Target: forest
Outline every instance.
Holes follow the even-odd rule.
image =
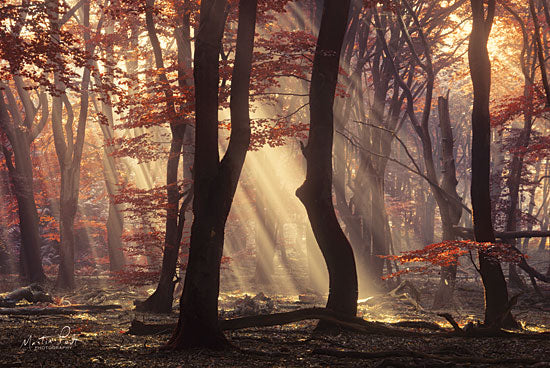
[[[0,12],[0,367],[550,367],[550,1],[540,0],[2,0]]]

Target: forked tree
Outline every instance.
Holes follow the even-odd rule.
[[[195,347],[222,349],[229,345],[218,324],[218,302],[221,260],[223,249],[225,225],[231,206],[250,141],[249,88],[256,18],[257,0],[240,0],[239,5],[239,17],[235,61],[232,77],[230,102],[231,128],[229,144],[223,159],[219,161],[218,142],[218,110],[219,54],[224,29],[227,0],[206,0],[201,2],[200,23],[196,37],[194,65],[196,120],[195,140],[193,220],[188,263],[180,305],[180,314],[177,327],[167,346],[172,349]]]

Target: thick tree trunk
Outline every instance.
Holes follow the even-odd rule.
[[[322,19],[314,60],[310,91],[310,129],[307,147],[303,149],[307,164],[306,181],[297,189],[296,194],[305,206],[315,237],[325,259],[329,273],[329,292],[327,308],[348,315],[355,316],[357,309],[358,286],[355,262],[352,249],[337,220],[332,200],[332,156],[333,134],[333,108],[335,91],[338,75],[339,59],[347,22],[350,1],[325,0]]]
[[[0,91],[0,129],[3,129],[11,143],[12,152],[7,147],[2,146],[10,179],[13,184],[14,192],[18,206],[19,223],[21,238],[19,272],[22,279],[32,282],[43,282],[46,278],[43,270],[40,251],[42,242],[39,232],[39,221],[34,194],[33,178],[29,136],[30,132],[25,131],[22,127],[11,128],[9,116],[2,91]],[[12,161],[12,154],[15,160],[15,167]]]
[[[193,205],[194,219],[191,231],[191,240],[189,258],[184,285],[184,289],[180,302],[180,315],[177,327],[167,347],[173,349],[182,349],[196,347],[215,349],[225,349],[229,345],[218,324],[218,302],[221,258],[223,253],[224,229],[250,140],[249,95],[249,86],[256,16],[257,0],[240,0],[239,5],[239,20],[235,61],[232,78],[230,107],[232,124],[229,144],[225,156],[219,162],[218,145],[218,101],[219,63],[218,58],[224,26],[225,0],[206,0],[201,3],[199,30],[196,39],[194,76],[195,81],[196,131],[195,149],[194,180],[195,195]]]
[[[11,168],[9,172],[12,180],[14,191],[18,206],[19,225],[21,237],[20,258],[20,276],[25,280],[32,282],[43,282],[46,278],[42,266],[40,250],[42,242],[39,232],[39,218],[37,213],[33,187],[32,170],[30,167],[24,172],[20,169],[26,166],[22,161],[27,161],[30,166],[30,156],[23,154],[20,160],[16,160],[16,168]],[[28,170],[31,170],[30,177]]]
[[[490,62],[487,47],[487,43],[494,16],[495,0],[489,0],[486,16],[484,0],[471,0],[473,22],[468,51],[470,71],[474,90],[474,96],[472,118],[472,170],[471,199],[473,212],[474,232],[475,240],[479,242],[488,242],[495,243],[495,236],[491,219],[490,179],[490,118],[489,107],[491,76]],[[507,311],[508,299],[508,293],[505,279],[499,262],[480,250],[479,257],[480,271],[484,285],[485,297],[485,325],[500,324],[501,320],[503,326],[516,327],[517,325],[511,313]]]

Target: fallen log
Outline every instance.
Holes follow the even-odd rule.
[[[499,232],[495,232],[495,237],[499,239],[510,239],[525,238],[550,237],[550,231],[515,231]],[[466,239],[473,239],[473,229],[464,227],[454,227],[453,230],[457,235]]]
[[[45,292],[42,286],[38,284],[34,283],[14,290],[6,295],[5,297],[0,297],[0,307],[6,307],[11,308],[15,307],[18,302],[24,299],[31,303],[42,302],[53,302],[52,296]]]

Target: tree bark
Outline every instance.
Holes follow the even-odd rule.
[[[193,204],[194,218],[191,233],[190,251],[183,292],[180,302],[180,314],[177,327],[166,348],[181,349],[196,347],[215,349],[226,349],[229,345],[218,324],[218,302],[221,260],[223,249],[225,223],[231,206],[250,140],[249,89],[257,4],[257,0],[240,0],[239,5],[239,20],[235,61],[232,78],[230,107],[231,113],[231,133],[227,150],[221,162],[219,161],[218,144],[218,108],[219,54],[224,27],[226,0],[206,0],[201,2],[199,30],[196,39],[194,76],[195,80],[196,130],[194,176],[194,200]]]
[[[345,32],[350,4],[349,0],[341,1],[325,0],[322,18],[314,59],[310,90],[310,131],[307,145],[303,150],[307,163],[306,179],[295,193],[305,206],[315,237],[327,264],[329,275],[329,292],[327,307],[337,312],[352,316],[356,316],[358,289],[355,262],[351,246],[337,220],[332,200],[332,157],[333,135],[333,106],[338,74],[340,54]]]
[[[490,116],[489,109],[491,78],[491,69],[487,46],[488,38],[491,30],[495,9],[495,0],[489,0],[486,13],[483,0],[471,0],[473,22],[468,51],[470,72],[474,91],[472,118],[472,168],[471,199],[473,212],[474,232],[475,240],[479,242],[488,242],[495,243],[495,236],[491,219],[490,179]],[[499,324],[501,320],[504,327],[517,327],[517,323],[506,307],[508,303],[508,293],[505,279],[499,262],[480,250],[479,257],[480,271],[484,285],[485,299],[485,325]]]

